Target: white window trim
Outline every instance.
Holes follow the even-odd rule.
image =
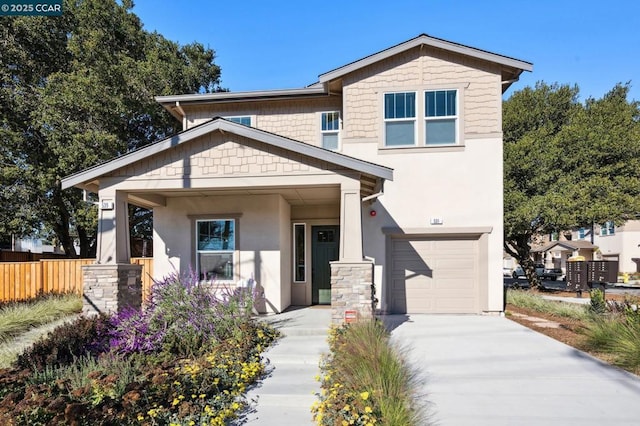
[[[319,131],[319,141],[318,146],[332,151],[341,151],[341,136],[343,124],[342,119],[342,113],[338,110],[328,110],[326,111],[321,111],[318,113]],[[338,130],[322,130],[323,118],[323,114],[328,114],[331,113],[338,113]],[[335,149],[324,148],[323,142],[323,135],[328,134],[332,134],[337,132],[337,137],[338,141],[337,148]]]
[[[379,92],[379,117],[381,117],[380,133],[382,136],[379,140],[378,146],[380,153],[401,153],[422,152],[426,150],[447,152],[452,151],[464,150],[465,146],[464,123],[464,104],[465,91],[469,87],[469,83],[455,83],[447,85],[430,85],[411,87],[391,87],[387,90]],[[421,117],[425,118],[425,92],[440,91],[442,90],[456,90],[456,144],[448,144],[426,145],[426,120],[419,118]],[[406,119],[385,119],[385,95],[393,93],[409,93],[412,92],[416,93],[416,122],[414,130],[415,134],[414,138],[415,142],[414,145],[404,145],[386,146],[386,122],[393,120],[401,121]],[[422,122],[422,126],[417,124]]]
[[[307,273],[308,269],[307,256],[307,228],[306,223],[300,222],[294,222],[292,228],[293,228],[292,233],[293,237],[292,246],[293,260],[292,258],[293,274],[293,283],[307,283]],[[296,226],[303,226],[304,246],[304,275],[303,280],[296,280],[296,271],[297,267],[296,262],[297,257],[296,236],[295,232],[296,230]]]
[[[199,251],[197,248],[197,223],[201,221],[224,220],[233,220],[235,233],[234,238],[234,250],[230,250],[227,252],[232,252],[233,264],[233,278],[230,280],[215,280],[215,283],[220,283],[227,285],[230,283],[235,283],[240,275],[240,258],[239,254],[240,234],[240,221],[241,213],[234,213],[230,214],[193,215],[187,215],[191,222],[191,244],[192,260],[191,264],[197,274],[199,272],[198,263],[198,252],[210,252],[208,251]],[[207,283],[206,279],[200,282]],[[216,253],[221,251],[212,251]]]
[[[456,88],[452,88],[448,89],[433,89],[423,90],[422,93],[423,108],[422,115],[424,118],[424,132],[422,140],[425,147],[437,147],[456,146],[460,144],[460,121],[459,117],[460,105],[460,90]],[[431,92],[436,92],[439,91],[456,91],[456,114],[452,116],[441,116],[427,117],[426,114],[426,93]],[[450,120],[455,119],[455,143],[437,144],[429,145],[426,137],[426,123],[429,121]]]
[[[418,126],[419,109],[420,103],[418,99],[419,91],[406,89],[407,90],[395,90],[383,92],[382,97],[382,111],[383,127],[382,136],[383,134],[382,143],[383,147],[387,149],[402,148],[409,148],[418,146],[419,131]],[[414,109],[415,113],[414,117],[394,118],[385,118],[385,96],[388,94],[399,94],[401,93],[413,93],[415,102]],[[395,145],[386,145],[387,138],[386,133],[387,126],[385,124],[394,122],[413,122],[414,124],[413,144]]]

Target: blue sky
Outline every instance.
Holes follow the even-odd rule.
[[[303,87],[316,81],[318,75],[416,36],[422,33],[530,62],[534,65],[533,73],[525,72],[505,95],[540,81],[579,84],[581,98],[601,97],[617,83],[631,81],[631,98],[640,100],[640,2],[634,0],[604,1],[582,0],[538,0],[534,1],[504,0],[413,0],[377,1],[344,0],[330,3],[316,1],[276,1],[152,0],[137,0],[133,10],[141,19],[147,31],[157,31],[169,39],[184,44],[196,41],[217,51],[216,63],[222,68],[222,86],[235,91],[294,88]]]

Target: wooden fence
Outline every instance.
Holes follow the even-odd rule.
[[[47,259],[38,261],[26,262],[6,262],[0,263],[0,302],[6,301],[23,300],[33,298],[42,293],[54,293],[75,292],[82,295],[83,287],[83,281],[82,266],[94,263],[95,259],[69,259],[59,260]],[[132,258],[130,263],[143,265],[142,274],[143,298],[148,295],[152,286],[153,264],[153,258]]]

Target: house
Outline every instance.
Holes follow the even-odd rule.
[[[319,75],[317,83],[298,89],[161,96],[155,99],[184,125],[181,133],[63,179],[63,188],[78,187],[100,194],[98,262],[85,268],[85,290],[101,287],[101,276],[111,273],[122,283],[133,282],[138,271],[128,261],[127,202],[154,209],[154,273],[158,278],[175,271],[195,271],[202,281],[222,286],[253,279],[262,297],[261,311],[277,313],[292,305],[332,304],[334,321],[354,313],[369,317],[373,310],[390,313],[493,313],[502,312],[503,169],[501,107],[502,95],[523,71],[532,71],[530,63],[422,34],[397,45]]]
[[[592,227],[575,229],[565,233],[556,233],[546,236],[541,245],[533,249],[534,259],[542,263],[552,263],[554,267],[566,268],[566,259],[573,256],[582,256],[587,260],[605,260],[618,261],[619,272],[633,273],[640,272],[640,220],[631,220],[617,227],[611,221],[603,224],[596,224]]]

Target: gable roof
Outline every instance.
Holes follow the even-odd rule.
[[[319,75],[320,80],[304,88],[237,92],[225,92],[158,96],[154,99],[180,120],[181,116],[176,110],[180,108],[180,103],[186,104],[220,102],[255,101],[306,97],[331,96],[328,85],[329,82],[340,78],[347,74],[415,47],[425,45],[502,65],[503,94],[513,82],[517,81],[522,71],[532,71],[533,67],[532,63],[438,38],[422,34],[414,38],[363,58]]]
[[[182,132],[121,156],[102,164],[84,170],[62,179],[62,189],[65,189],[86,184],[104,175],[131,164],[190,141],[206,134],[216,131],[228,132],[264,143],[273,146],[281,148],[343,167],[386,180],[393,180],[393,169],[305,143],[281,136],[255,128],[232,122],[220,117],[216,118]]]
[[[468,56],[487,61],[496,63],[503,66],[503,76],[510,80],[516,80],[523,71],[532,71],[533,67],[531,63],[479,49],[438,38],[432,37],[426,34],[422,34],[414,38],[356,61],[322,74],[319,77],[319,83],[323,84],[341,77],[362,68],[413,48],[424,45]],[[503,91],[512,83],[507,83]]]
[[[579,240],[573,241],[569,240],[567,241],[557,241],[551,242],[546,245],[542,247],[530,250],[533,252],[544,252],[548,251],[554,247],[559,246],[565,249],[570,250],[590,249],[594,249],[597,247],[588,241]]]

